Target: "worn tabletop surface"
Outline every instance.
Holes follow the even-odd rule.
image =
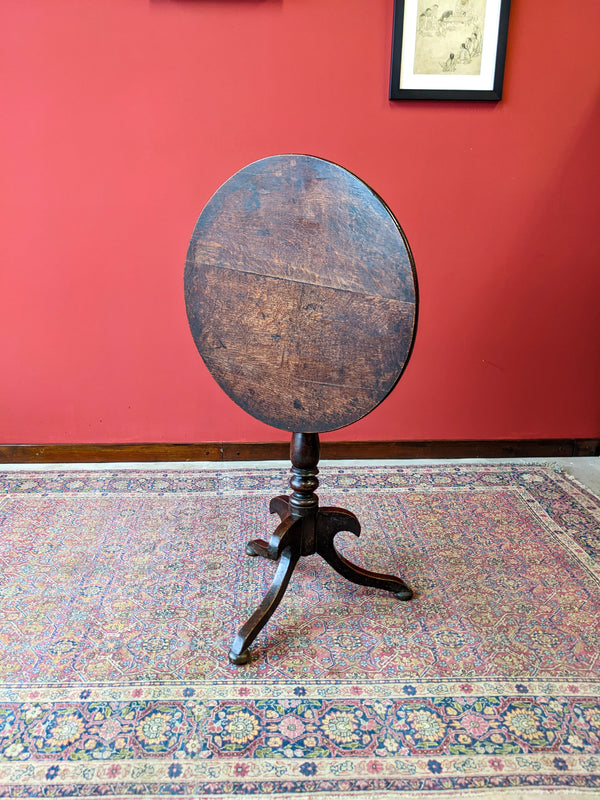
[[[309,156],[281,155],[254,162],[235,174],[215,193],[199,217],[189,246],[185,274],[185,299],[192,336],[207,368],[226,393],[249,414],[275,427],[294,432],[320,432],[340,428],[365,416],[390,393],[406,364],[414,337],[416,318],[416,289],[412,259],[399,225],[380,198],[353,174],[330,162]]]

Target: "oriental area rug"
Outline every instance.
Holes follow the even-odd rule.
[[[235,667],[226,658],[234,635],[268,590],[276,564],[243,554],[247,539],[268,537],[277,522],[268,512],[268,499],[287,490],[287,469],[280,466],[17,470],[0,472],[0,797],[206,798],[265,797],[323,800],[376,799],[600,797],[600,501],[582,487],[548,464],[446,465],[322,466],[319,502],[353,510],[363,525],[360,539],[341,532],[335,542],[349,559],[372,570],[400,574],[415,591],[414,600],[402,603],[392,594],[347,583],[316,555],[301,559],[280,606],[253,645],[251,663]]]

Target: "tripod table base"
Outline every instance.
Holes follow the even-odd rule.
[[[250,541],[246,546],[246,553],[251,556],[259,556],[279,561],[275,577],[261,604],[239,631],[229,652],[229,662],[238,665],[247,664],[250,659],[249,647],[279,605],[295,567],[300,557],[316,553],[323,557],[332,568],[346,579],[357,584],[381,589],[394,593],[401,601],[411,600],[413,591],[398,577],[368,571],[350,562],[339,553],[334,544],[334,536],[341,531],[347,531],[359,536],[361,530],[359,521],[353,513],[344,509],[332,507],[311,508],[307,514],[301,516],[290,513],[290,498],[283,495],[271,500],[270,511],[279,515],[281,522],[268,541],[258,539]]]

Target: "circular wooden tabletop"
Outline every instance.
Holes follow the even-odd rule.
[[[223,389],[242,409],[265,423],[290,432],[321,432],[341,428],[365,416],[390,393],[407,363],[415,333],[417,302],[413,260],[401,228],[385,204],[369,187],[350,172],[331,162],[305,155],[279,155],[259,160],[240,170],[221,186],[201,213],[190,241],[185,270],[185,300],[192,336],[209,371]]]

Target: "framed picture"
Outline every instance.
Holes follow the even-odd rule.
[[[501,100],[510,4],[509,0],[418,0],[395,0],[391,70],[390,99],[471,100]]]

